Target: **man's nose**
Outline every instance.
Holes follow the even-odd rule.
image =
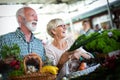
[[[34,15],[34,20],[37,21],[38,21],[38,19],[37,14],[35,17]]]

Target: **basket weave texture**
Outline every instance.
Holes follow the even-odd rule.
[[[55,80],[56,79],[56,75],[54,75],[50,73],[41,73],[40,69],[41,71],[42,65],[42,61],[40,57],[36,55],[32,56],[28,55],[26,56],[25,57],[23,62],[24,66],[24,70],[25,74],[21,76],[10,76],[9,80]],[[32,74],[27,74],[27,70],[26,61],[28,61],[31,57],[39,61],[39,71],[38,72],[30,73]]]
[[[20,76],[10,77],[10,79],[8,80],[55,80],[56,79],[56,75],[55,75],[48,73],[43,74],[39,73],[32,73],[34,74]]]

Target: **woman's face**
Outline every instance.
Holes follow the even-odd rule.
[[[56,37],[59,38],[63,39],[61,38],[65,38],[66,34],[66,25],[63,23],[59,25],[53,30],[54,38]]]

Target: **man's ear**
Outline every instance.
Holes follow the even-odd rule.
[[[18,16],[18,22],[22,23],[23,21],[23,17],[22,16]]]

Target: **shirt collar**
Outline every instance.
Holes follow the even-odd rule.
[[[16,33],[19,38],[22,38],[26,41],[24,34],[20,29],[21,28],[17,28]],[[29,41],[33,41],[34,37],[33,33],[31,33],[31,40]]]

